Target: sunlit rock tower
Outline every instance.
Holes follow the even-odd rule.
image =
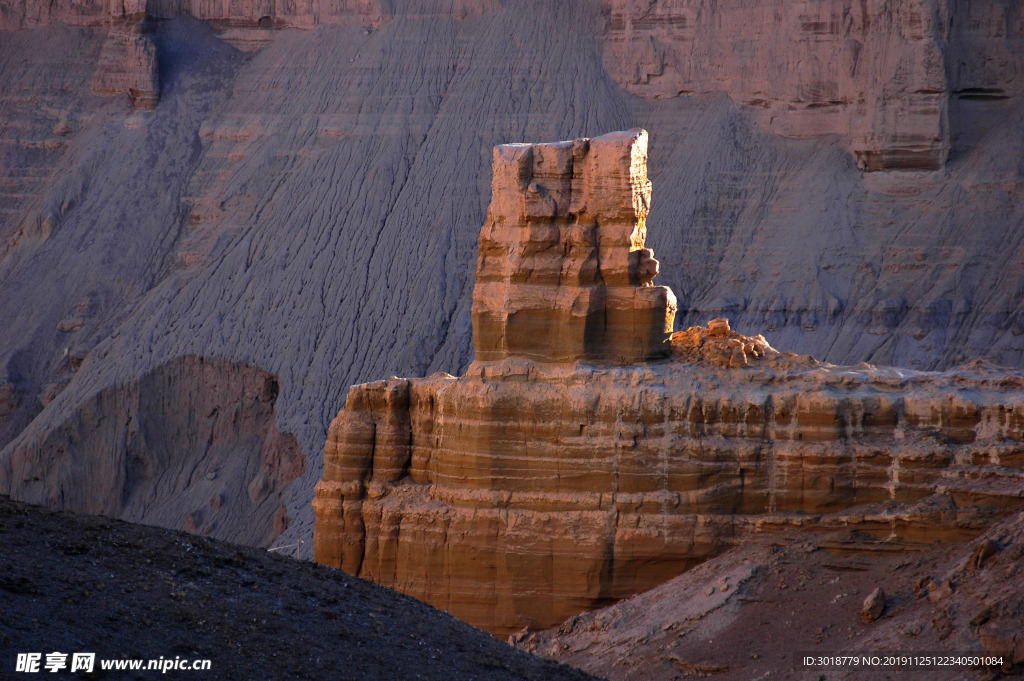
[[[647,175],[647,132],[637,130],[607,134],[597,138],[547,144],[514,144],[497,146],[493,155],[492,201],[480,236],[476,286],[473,298],[473,330],[477,360],[490,361],[516,356],[542,361],[600,360],[627,363],[669,356],[677,301],[670,288],[650,283],[659,270],[651,250],[644,248],[652,187]]]

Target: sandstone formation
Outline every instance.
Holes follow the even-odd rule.
[[[800,371],[775,371],[771,367],[731,370],[670,363],[623,368],[544,364],[514,359],[476,364],[461,378],[395,379],[353,387],[327,438],[324,481],[317,487],[316,559],[396,588],[444,608],[474,624],[505,635],[524,626],[547,627],[573,614],[651,587],[753,534],[795,527],[844,528],[923,541],[966,539],[984,530],[999,515],[1024,503],[1021,487],[1023,384],[968,371],[937,375],[826,366]],[[909,511],[902,505],[940,493],[945,502]]]
[[[472,275],[490,196],[492,147],[527,140],[569,140],[642,126],[651,132],[649,175],[657,187],[647,243],[662,264],[657,283],[670,286],[679,300],[676,327],[684,330],[723,316],[750,338],[761,332],[773,346],[836,364],[882,364],[941,371],[981,357],[1009,367],[1024,367],[1024,297],[1020,293],[1024,240],[1020,171],[1024,104],[1010,86],[978,85],[983,73],[1005,74],[1016,51],[1015,7],[1006,4],[1004,29],[984,17],[992,3],[972,3],[950,15],[977,43],[952,66],[975,79],[975,90],[949,94],[950,156],[943,172],[861,173],[847,153],[849,140],[831,135],[797,139],[768,132],[756,107],[737,104],[722,92],[658,99],[630,95],[610,79],[601,58],[610,25],[598,0],[390,3],[389,20],[374,26],[355,15],[311,30],[276,30],[255,28],[232,28],[185,14],[155,21],[162,103],[145,116],[132,111],[125,96],[97,98],[90,90],[112,22],[137,23],[145,7],[126,5],[105,19],[74,19],[95,4],[59,2],[41,5],[0,0],[4,21],[31,5],[42,19],[15,23],[25,29],[0,33],[0,354],[0,367],[16,367],[0,421],[0,463],[18,449],[37,446],[105,390],[138,382],[151,372],[184,356],[216,357],[264,369],[282,382],[274,417],[310,456],[304,473],[283,496],[292,522],[276,542],[312,541],[312,500],[328,429],[350,385],[389,376],[461,375],[472,360]],[[990,60],[987,35],[998,28],[1011,51]],[[74,311],[84,301],[96,301],[89,316]],[[91,356],[73,372],[71,357]]]
[[[473,329],[477,360],[493,362],[513,355],[548,362],[607,360],[626,363],[668,356],[677,302],[670,289],[650,284],[659,268],[651,250],[644,248],[652,185],[647,177],[647,132],[641,130],[561,143],[501,145],[494,150],[491,206],[480,237],[477,283],[473,295]]]
[[[846,136],[859,167],[864,170],[941,169],[950,151],[949,97],[954,96],[1006,97],[1022,91],[1021,71],[1024,55],[1020,48],[1024,18],[1016,7],[1002,3],[972,3],[967,0],[873,0],[859,3],[842,0],[823,2],[780,2],[776,0],[709,2],[686,0],[613,0],[605,63],[618,82],[629,91],[645,97],[661,98],[723,90],[737,101],[764,111],[762,121],[772,132],[799,137],[834,133]]]
[[[376,0],[306,0],[296,3],[277,3],[265,0],[249,0],[242,2],[199,0],[151,0],[147,2],[132,0],[72,2],[68,0],[46,4],[37,0],[6,0],[0,7],[0,30],[15,30],[40,26],[58,22],[78,26],[104,26],[113,21],[149,16],[156,19],[168,19],[186,15],[215,22],[222,27],[241,27],[267,29],[278,28],[311,28],[318,24],[350,25],[357,24],[375,25],[384,20],[386,3]]]
[[[213,359],[183,358],[147,375],[141,382],[102,391],[46,439],[34,446],[17,448],[0,466],[0,492],[37,504],[172,528],[255,546],[268,546],[287,526],[290,520],[282,502],[284,490],[305,471],[305,458],[294,436],[276,429],[274,407],[280,390],[277,378],[257,368]]]
[[[154,29],[151,23],[144,20],[132,25],[126,26],[119,24],[111,27],[101,52],[90,89],[94,94],[104,96],[129,93],[136,109],[152,110],[158,105],[160,88],[156,46],[151,35]]]
[[[792,362],[798,365],[813,365],[814,361],[809,358],[801,358],[790,352],[784,358],[780,358],[780,353],[769,345],[766,339],[760,334],[755,337],[748,337],[731,330],[728,318],[717,318],[709,321],[707,327],[691,327],[687,330],[674,333],[671,337],[672,356],[679,361],[712,363],[724,367],[741,368],[765,358],[771,358],[784,361],[793,358]]]
[[[394,11],[391,0],[301,0],[297,2],[279,3],[269,0],[128,0],[86,0],[79,2],[69,0],[47,3],[36,0],[5,0],[0,5],[0,30],[16,30],[58,23],[79,26],[104,26],[110,23],[133,18],[171,19],[187,15],[209,22],[220,30],[243,29],[269,30],[291,28],[310,29],[320,25],[376,27],[390,20]],[[501,8],[500,0],[420,0],[409,3],[408,9],[416,15],[450,17],[458,20],[493,13]],[[242,36],[251,40],[254,36]]]
[[[527,221],[517,240],[493,238],[507,205],[530,206],[526,186],[554,158],[587,146],[566,144],[496,149],[492,206],[482,234],[475,304],[477,359],[460,379],[441,373],[422,379],[393,379],[353,386],[327,436],[323,479],[316,489],[315,559],[401,590],[496,633],[549,626],[579,612],[644,591],[751,536],[792,529],[847,529],[920,541],[962,540],[975,536],[1003,514],[1024,504],[1020,470],[1024,465],[1024,376],[978,365],[943,374],[831,365],[773,350],[762,337],[733,333],[725,319],[671,336],[672,359],[621,365],[622,354],[580,351],[589,347],[608,347],[605,326],[566,323],[564,310],[587,311],[578,282],[580,252]],[[482,320],[498,300],[516,300],[514,310],[544,308],[526,297],[532,290],[554,313],[519,326]],[[620,154],[611,171],[644,163],[640,132],[592,139],[591,152],[608,144]],[[603,193],[618,200],[593,213],[595,223],[633,210],[636,195],[625,191]],[[595,270],[604,262],[623,263],[639,245],[620,238],[617,257],[597,248]],[[650,342],[639,337],[637,360],[654,359]],[[645,323],[642,328],[660,342],[664,330]],[[521,160],[508,183],[509,156]],[[535,241],[544,258],[528,257]],[[543,275],[533,284],[531,264]],[[564,160],[557,176],[570,175]]]

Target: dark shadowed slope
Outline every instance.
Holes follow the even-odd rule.
[[[98,659],[210,659],[210,671],[168,672],[171,679],[190,675],[206,679],[427,679],[580,680],[593,678],[582,672],[525,654],[416,600],[334,570],[255,549],[242,548],[176,532],[42,509],[0,498],[0,541],[5,548],[0,569],[0,676],[13,679],[17,652],[54,652],[95,652]],[[100,672],[97,661],[96,679],[153,678],[161,672]]]

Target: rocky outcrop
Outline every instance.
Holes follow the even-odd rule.
[[[544,364],[512,359],[497,363],[478,363],[462,378],[395,379],[353,387],[327,438],[324,479],[317,488],[316,559],[415,595],[477,625],[505,634],[525,626],[549,626],[575,613],[651,587],[752,535],[791,527],[856,530],[923,541],[965,539],[977,534],[1004,511],[1021,505],[1023,388],[1015,381],[1009,396],[1005,375],[987,378],[969,370],[938,376],[824,366],[809,370],[777,371],[772,368],[718,369],[667,363],[623,368]],[[942,493],[942,504],[908,511],[902,505]]]
[[[274,408],[280,388],[276,377],[257,368],[214,359],[186,357],[160,367],[136,383],[103,390],[39,444],[14,449],[0,467],[0,492],[24,501],[192,532],[249,545],[268,546],[290,523],[281,500],[285,489],[304,472],[305,459],[293,435],[277,431]]]
[[[394,11],[391,0],[304,0],[282,3],[271,0],[139,0],[86,0],[79,2],[68,0],[46,3],[35,0],[4,0],[0,5],[0,30],[16,30],[57,23],[79,26],[104,26],[112,22],[140,19],[145,16],[155,19],[171,19],[183,16],[190,16],[209,22],[219,30],[240,29],[258,29],[311,28],[320,25],[376,27],[390,20]],[[415,15],[448,17],[459,19],[490,14],[501,9],[500,0],[419,0],[408,5],[407,12]]]
[[[981,356],[1011,367],[1024,367],[1024,297],[1020,296],[1024,202],[1018,201],[1021,101],[1011,90],[957,94],[961,135],[944,173],[860,173],[846,156],[846,140],[830,136],[796,141],[758,129],[755,108],[737,105],[721,93],[659,100],[629,96],[606,76],[600,54],[601,3],[502,0],[500,12],[453,21],[425,11],[444,2],[392,2],[396,19],[368,32],[364,25],[287,31],[239,29],[268,38],[260,53],[241,55],[206,23],[186,17],[158,22],[163,100],[154,115],[133,115],[121,98],[98,98],[88,91],[108,30],[55,24],[0,36],[0,321],[0,366],[11,353],[23,353],[18,409],[0,426],[0,462],[22,447],[35,446],[110,386],[130,384],[182,355],[212,356],[256,365],[280,377],[283,389],[275,410],[281,430],[294,433],[309,457],[306,474],[284,496],[292,522],[278,543],[313,542],[312,499],[328,429],[351,384],[392,376],[462,375],[473,358],[471,301],[480,230],[489,201],[491,149],[508,141],[569,139],[643,125],[652,135],[649,175],[656,185],[647,242],[663,265],[656,283],[670,285],[680,302],[676,320],[682,330],[724,316],[745,335],[764,334],[773,346],[840,364],[883,364],[942,371]],[[74,333],[57,330],[73,306],[95,291],[105,295],[104,310]],[[1000,72],[996,60],[960,67],[973,73]],[[72,374],[69,358],[84,348],[93,356]],[[977,15],[979,43],[988,24]]]
[[[976,535],[1007,510],[1024,504],[1024,377],[978,365],[944,374],[830,365],[773,350],[762,337],[737,334],[724,319],[671,336],[672,359],[622,365],[621,354],[586,354],[587,347],[608,348],[606,327],[574,321],[569,313],[589,310],[575,274],[581,263],[622,263],[617,272],[625,288],[628,254],[643,245],[619,239],[617,256],[562,245],[562,224],[548,225],[558,201],[571,206],[571,197],[550,189],[550,175],[528,191],[540,168],[559,167],[558,177],[568,177],[565,159],[586,143],[565,143],[528,154],[529,147],[499,148],[495,154],[495,193],[482,239],[475,303],[478,352],[466,375],[390,380],[353,386],[327,437],[323,478],[316,490],[315,559],[398,589],[499,634],[554,624],[573,614],[643,591],[756,534],[793,528],[854,530],[914,540],[963,540]],[[519,227],[519,240],[494,238],[508,204],[530,207],[531,196],[550,201],[540,219],[545,230],[528,221]],[[480,321],[501,300],[518,299],[514,310],[531,309],[530,292],[538,292],[532,309],[554,312],[521,325]],[[612,169],[643,163],[640,132],[591,140],[591,151],[612,139],[619,156]],[[623,190],[602,193],[619,201],[593,216],[603,226],[604,214],[632,216],[635,194]],[[534,258],[526,246],[535,230],[545,236]],[[524,272],[531,261],[542,274],[535,284]],[[641,337],[636,360],[653,359]]]
[[[357,25],[376,26],[389,19],[390,5],[386,0],[302,0],[292,3],[278,3],[271,0],[244,0],[240,2],[225,0],[156,0],[147,4],[147,13],[154,18],[168,19],[180,16],[189,16],[208,21],[218,28],[257,28],[262,29],[311,28],[318,25]]]
[[[81,2],[64,1],[52,3],[44,3],[37,0],[10,0],[0,4],[0,30],[17,30],[57,23],[79,26],[104,26],[114,22],[132,19],[137,20],[147,15],[157,19],[166,19],[187,15],[220,23],[227,27],[274,28],[296,27],[309,28],[320,23],[346,25],[379,22],[384,14],[381,5],[377,0],[343,0],[339,2],[325,2],[311,1],[281,4],[279,15],[276,2],[264,0],[253,0],[246,2],[213,2],[197,0],[158,0],[147,2],[132,0],[119,0],[113,3],[99,0],[88,0]]]
[[[829,534],[794,532],[757,538],[653,589],[605,608],[578,615],[545,631],[519,631],[511,637],[510,643],[613,681],[641,678],[656,681],[693,677],[771,678],[779,669],[791,669],[790,678],[809,681],[858,678],[866,674],[839,667],[809,667],[792,658],[795,650],[831,652],[838,650],[889,651],[966,651],[998,657],[968,671],[967,665],[930,669],[921,678],[951,681],[1000,678],[1000,672],[1017,675],[1024,660],[1024,572],[1017,568],[1024,551],[1024,516],[1016,514],[990,528],[983,538],[965,545],[907,543],[891,536],[880,540],[850,531]],[[939,599],[925,598],[918,585],[933,578],[947,584],[954,580],[957,588]],[[987,543],[1000,548],[981,568],[972,567],[967,559]],[[865,621],[862,600],[866,594],[878,617]]]
[[[111,27],[101,52],[90,88],[93,94],[104,96],[129,94],[136,109],[153,110],[159,102],[160,87],[156,45],[152,38],[153,25],[144,20],[127,26],[120,24]]]
[[[724,367],[741,368],[766,358],[778,358],[781,354],[769,345],[764,336],[759,334],[755,337],[744,336],[732,330],[728,319],[718,318],[709,321],[707,327],[694,327],[672,334],[671,338],[672,354],[676,360],[688,362],[702,362],[716,364]],[[815,364],[808,358],[799,358],[793,353],[787,353],[786,357],[796,358],[796,364]]]
[[[84,2],[75,2],[71,0],[60,0],[56,2],[41,2],[37,0],[5,0],[0,6],[0,30],[17,30],[56,23],[62,23],[74,26],[102,26],[107,24],[113,16],[145,12],[145,2],[132,1],[129,8],[122,2],[110,3],[99,0],[88,0]]]
[[[942,168],[950,149],[949,97],[959,95],[1005,96],[1005,91],[1021,91],[1021,18],[1018,12],[1000,3],[970,3],[965,0],[874,0],[860,3],[838,0],[823,2],[780,2],[776,0],[709,2],[685,0],[613,0],[604,60],[611,75],[627,90],[643,97],[664,98],[723,90],[738,102],[764,110],[762,121],[771,131],[798,138],[831,133],[846,135],[859,167],[866,170]]]
[[[477,282],[473,295],[473,330],[477,360],[496,361],[513,355],[546,362],[604,360],[628,363],[668,356],[677,300],[668,288],[651,284],[660,267],[651,250],[644,248],[652,185],[647,177],[647,132],[640,130],[553,144],[518,144],[497,146],[493,158],[492,201],[480,237]]]

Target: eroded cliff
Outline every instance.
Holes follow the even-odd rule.
[[[81,26],[105,26],[112,22],[139,19],[147,15],[154,18],[167,19],[183,15],[190,15],[200,19],[218,22],[226,26],[268,29],[290,27],[309,28],[319,23],[348,25],[364,23],[368,25],[384,20],[387,3],[376,0],[341,0],[336,2],[313,0],[295,3],[277,3],[265,0],[253,0],[242,2],[191,0],[119,0],[112,2],[101,0],[42,2],[35,0],[6,0],[0,7],[0,30],[15,30],[56,23]]]
[[[374,27],[391,20],[394,15],[393,0],[301,0],[294,2],[279,3],[272,0],[98,0],[43,2],[36,0],[5,0],[0,6],[0,30],[14,30],[56,23],[81,26],[103,26],[111,22],[146,16],[156,19],[170,19],[186,15],[210,22],[221,30],[240,29],[268,30],[290,28],[309,29],[319,25],[360,26]],[[407,4],[406,9],[420,16],[444,16],[459,19],[491,13],[501,8],[500,0],[416,0]],[[259,37],[243,33],[230,36],[244,41],[259,41]]]
[[[90,89],[93,94],[103,96],[129,94],[136,109],[152,110],[158,105],[160,88],[157,47],[152,37],[156,25],[144,18],[136,23],[114,23],[110,28],[99,58]]]
[[[90,89],[104,79],[125,82],[110,37],[112,25],[131,27],[143,17],[141,4],[83,26],[76,16],[96,3],[0,1],[0,15],[29,4],[49,18],[0,35],[0,356],[0,462],[24,447],[37,447],[105,390],[134,383],[183,356],[218,357],[264,369],[282,382],[274,418],[309,453],[322,452],[330,423],[350,384],[396,375],[462,374],[473,358],[471,323],[473,270],[490,195],[490,149],[497,144],[527,140],[569,140],[642,125],[652,133],[649,175],[659,189],[647,220],[657,227],[646,241],[663,265],[660,277],[679,298],[676,325],[684,329],[724,316],[746,334],[762,333],[776,346],[842,365],[865,361],[919,369],[946,369],[983,356],[1016,368],[1024,364],[1024,299],[1021,295],[1024,203],[1020,202],[1024,107],[1012,86],[982,83],[984,73],[999,73],[1021,39],[1015,4],[960,4],[950,18],[974,36],[955,68],[978,79],[949,95],[950,154],[942,171],[862,173],[848,153],[849,139],[833,135],[797,138],[771,133],[757,106],[738,103],[719,91],[658,99],[628,93],[610,76],[603,57],[615,28],[600,0],[459,2],[416,0],[391,3],[387,20],[377,24],[353,16],[306,29],[259,26],[258,3],[231,3],[246,25],[170,12],[151,16],[161,99],[153,112],[136,112],[129,94],[97,98]],[[291,523],[278,543],[312,540],[312,489],[321,476],[320,456],[309,456],[305,473],[284,492]],[[797,33],[777,46],[801,50],[822,35]],[[992,7],[1003,12],[1002,23],[984,18]],[[995,57],[986,44],[1014,48]]]
[[[837,133],[850,139],[850,150],[862,170],[940,169],[950,152],[949,98],[955,94],[997,99],[1022,92],[1021,28],[1024,17],[1015,3],[971,3],[964,0],[830,0],[826,2],[733,1],[712,3],[690,0],[613,0],[604,60],[612,76],[627,90],[644,97],[661,98],[723,90],[740,103],[763,110],[762,123],[773,132],[798,137]]]
[[[659,681],[696,677],[742,680],[770,678],[782,670],[798,681],[845,680],[886,677],[863,670],[802,668],[793,651],[817,651],[820,656],[837,651],[961,651],[1001,658],[990,665],[936,665],[919,676],[933,680],[994,679],[1019,675],[1024,652],[1019,643],[1024,637],[1024,573],[1018,568],[1024,553],[1024,516],[1015,512],[973,541],[955,545],[910,543],[894,537],[876,538],[855,532],[811,533],[796,531],[754,539],[651,590],[608,607],[574,617],[545,632],[518,631],[509,642],[612,681],[640,678]]]
[[[477,361],[493,361],[512,356],[562,362],[580,359],[631,362],[668,356],[677,300],[668,288],[651,284],[660,267],[651,250],[644,248],[652,185],[647,176],[647,132],[640,130],[555,144],[503,145],[494,150],[492,196],[487,222],[481,231],[476,284],[473,295],[473,328]]]
[[[39,443],[14,449],[0,465],[0,493],[33,503],[176,529],[255,546],[268,546],[291,522],[283,502],[283,491],[305,471],[305,457],[293,434],[279,432],[275,422],[275,406],[280,390],[278,378],[258,368],[210,358],[185,357],[156,369],[138,382],[101,391]]]
[[[500,147],[495,150],[491,209],[483,229],[473,312],[477,358],[463,377],[396,378],[352,387],[329,432],[324,455],[324,476],[316,490],[315,559],[398,589],[496,633],[554,625],[571,615],[646,590],[752,535],[795,527],[812,530],[848,529],[923,541],[968,539],[1024,501],[1024,376],[978,364],[945,373],[925,373],[868,366],[840,367],[773,349],[762,337],[737,334],[724,319],[671,335],[667,361],[646,350],[666,341],[666,327],[648,322],[646,301],[628,337],[633,356],[605,352],[620,343],[610,324],[594,323],[594,288],[580,287],[579,271],[618,273],[624,299],[653,289],[649,276],[639,276],[643,238],[603,241],[600,226],[630,216],[619,234],[639,232],[642,218],[634,208],[649,201],[638,165],[646,163],[646,135],[641,131],[554,145]],[[587,201],[588,172],[608,178],[601,207]],[[597,224],[588,239],[578,225]]]

